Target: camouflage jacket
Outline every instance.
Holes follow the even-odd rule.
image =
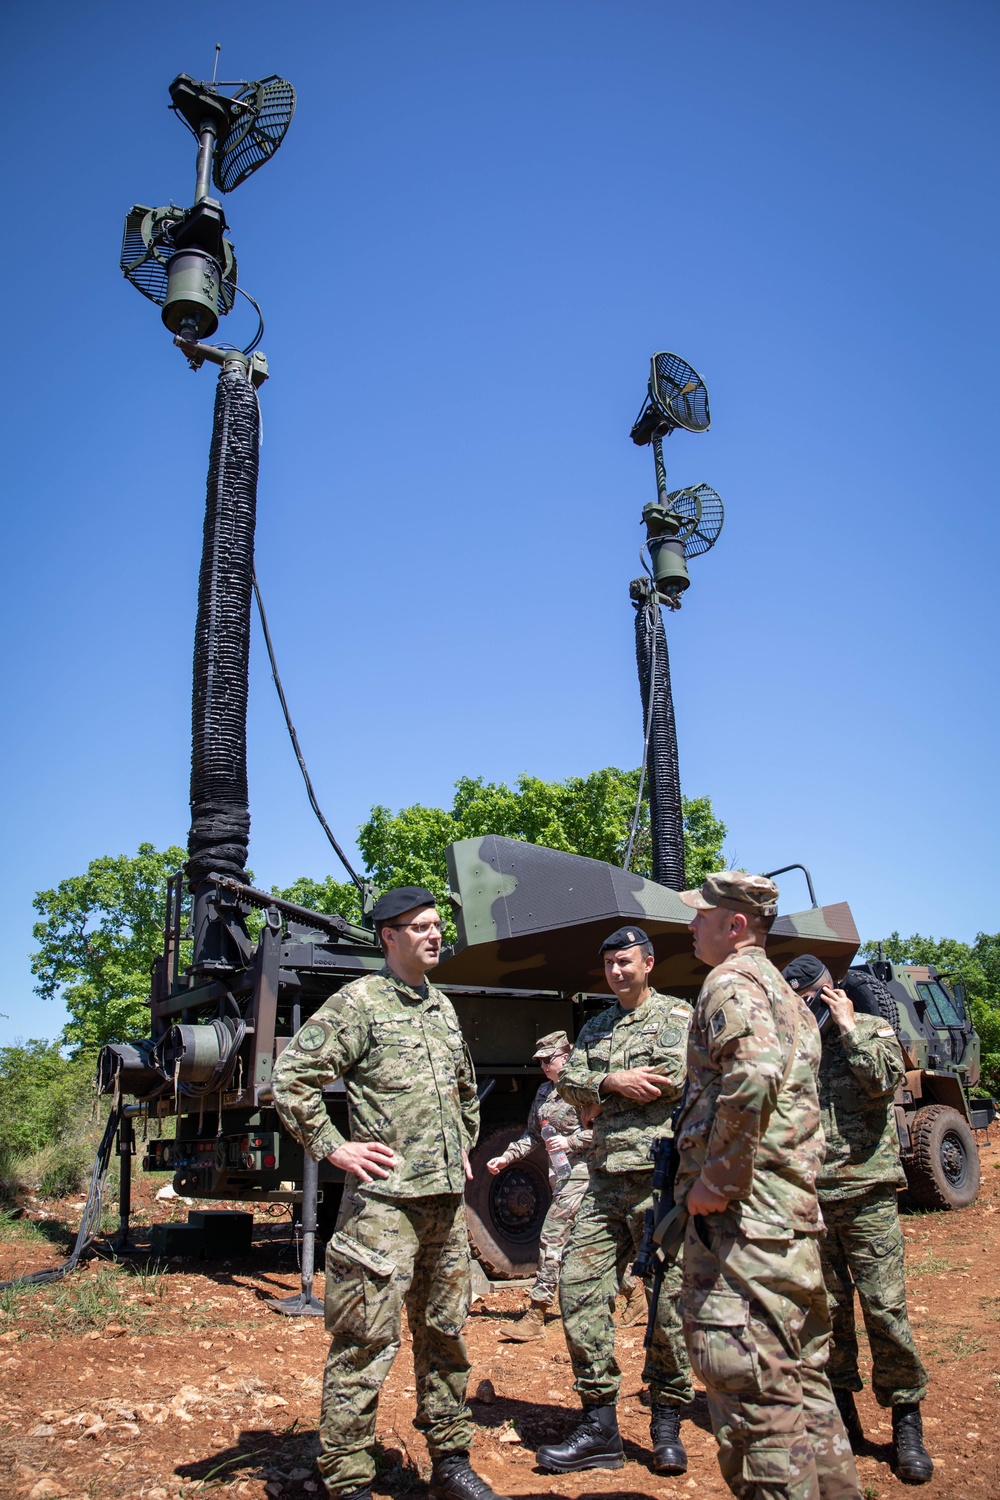
[[[743,949],[710,972],[697,999],[688,1046],[688,1094],[676,1132],[680,1161],[675,1190],[676,1201],[685,1202],[692,1183],[699,1177],[726,1198],[748,1238],[790,1238],[793,1233],[819,1233],[823,1228],[815,1186],[824,1151],[816,1077],[820,1051],[819,1032],[813,1017],[759,948]]]
[[[317,1161],[342,1145],[344,1138],[330,1120],[320,1090],[339,1077],[344,1079],[352,1139],[382,1142],[392,1148],[398,1163],[387,1179],[379,1179],[365,1190],[392,1197],[417,1197],[465,1191],[462,1149],[470,1150],[478,1135],[479,1114],[474,1068],[450,1000],[429,984],[421,993],[385,969],[350,982],[319,1007],[282,1052],[275,1065],[272,1083],[276,1107],[283,1123]]]
[[[905,1074],[900,1044],[888,1023],[877,1017],[858,1012],[854,1030],[844,1034],[833,1024],[823,1043],[819,1071],[819,1093],[826,1147],[818,1182],[820,1200],[839,1200],[857,1195],[878,1184],[897,1187],[905,1186],[892,1101],[896,1089]]]
[[[592,1144],[593,1132],[582,1127],[576,1107],[561,1098],[552,1082],[546,1078],[538,1089],[532,1104],[524,1134],[512,1143],[503,1154],[505,1162],[512,1163],[528,1155],[539,1145],[545,1146],[545,1126],[570,1142],[566,1151],[567,1163],[561,1171],[550,1154],[548,1161],[550,1175],[558,1181],[565,1181],[575,1169],[578,1176],[587,1176],[586,1154]]]
[[[625,1010],[616,1002],[584,1025],[556,1086],[561,1097],[579,1108],[600,1105],[600,1112],[593,1121],[593,1143],[588,1158],[590,1167],[611,1174],[653,1170],[650,1149],[655,1138],[670,1133],[670,1117],[683,1087],[687,1033],[693,1011],[688,1002],[651,990],[645,1001],[633,1010]],[[600,1085],[609,1073],[644,1066],[657,1068],[669,1083],[657,1100],[643,1104],[614,1092],[600,1094]]]

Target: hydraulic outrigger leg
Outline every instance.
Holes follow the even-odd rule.
[[[315,1265],[315,1250],[317,1225],[318,1183],[318,1164],[306,1151],[304,1165],[302,1199],[302,1231],[301,1286],[300,1292],[284,1298],[267,1298],[267,1305],[279,1313],[290,1316],[324,1316],[324,1307],[312,1293]]]

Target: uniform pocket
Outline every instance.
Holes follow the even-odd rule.
[[[399,1300],[390,1296],[395,1266],[386,1256],[338,1231],[331,1236],[326,1248],[324,1313],[327,1331],[345,1335],[363,1344],[376,1343],[379,1329],[392,1315],[392,1303]]]
[[[788,1486],[790,1482],[790,1453],[788,1447],[764,1443],[754,1443],[745,1451],[742,1462],[742,1470],[743,1478],[753,1483]]]
[[[759,1394],[759,1373],[756,1352],[748,1331],[748,1303],[737,1293],[722,1291],[685,1291],[684,1315],[693,1370],[711,1390],[742,1395]]]

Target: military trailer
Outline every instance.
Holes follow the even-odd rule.
[[[902,1048],[907,1072],[895,1100],[896,1121],[910,1197],[916,1206],[941,1209],[966,1207],[976,1200],[980,1183],[980,1164],[974,1131],[986,1129],[996,1115],[996,1102],[970,1093],[980,1083],[980,1044],[962,985],[949,986],[933,966],[900,965],[881,958],[849,968],[842,982],[849,995],[882,1016],[894,1027]]]

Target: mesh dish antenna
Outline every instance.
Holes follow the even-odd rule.
[[[144,295],[160,307],[165,303],[168,289],[168,263],[174,251],[174,233],[186,218],[186,211],[172,206],[165,208],[150,208],[135,204],[126,218],[120,261],[121,270],[127,279]],[[223,237],[221,244],[223,260],[223,271],[218,294],[218,312],[228,315],[235,301],[237,283],[237,263],[231,242]]]
[[[647,396],[631,431],[632,440],[638,445],[646,445],[657,438],[662,439],[678,428],[691,432],[706,432],[711,423],[707,388],[703,379],[687,362],[671,352],[660,352],[652,356]]]
[[[276,74],[255,82],[199,84],[188,75],[180,74],[170,86],[171,107],[200,143],[205,121],[212,120],[216,138],[211,180],[222,193],[231,192],[274,155],[284,138],[294,114],[296,99],[294,86]],[[219,92],[224,89],[236,89],[232,96]]]

